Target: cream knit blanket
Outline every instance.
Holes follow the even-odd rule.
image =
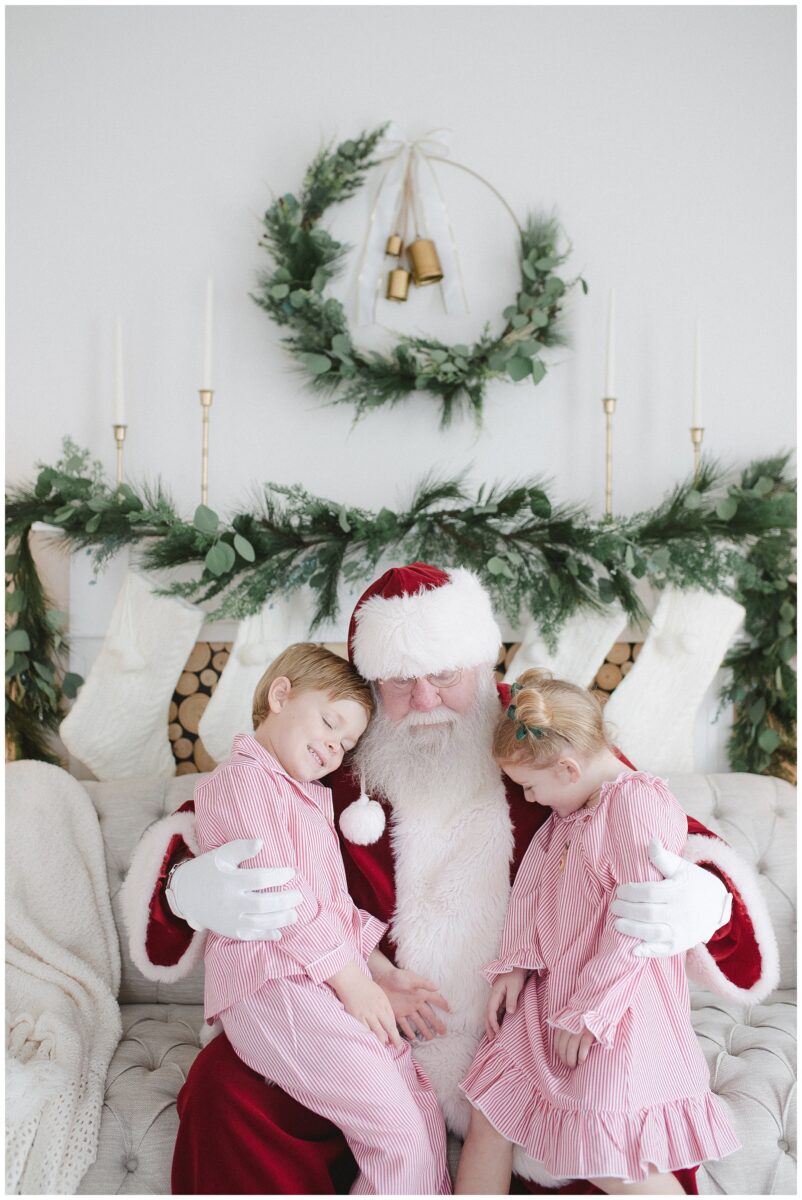
[[[102,839],[96,812],[84,788],[61,769],[33,761],[12,763],[6,770],[6,997],[7,1077],[6,1116],[6,1193],[73,1194],[96,1156],[108,1064],[122,1034],[117,994],[120,981],[119,943],[112,915]]]

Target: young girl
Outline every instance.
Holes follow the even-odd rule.
[[[436,1096],[399,1036],[388,996],[372,978],[368,965],[387,926],[355,906],[348,893],[329,789],[316,782],[336,769],[364,731],[374,706],[370,689],[348,663],[318,645],[292,645],[268,669],[256,689],[253,714],[254,734],[235,737],[230,758],[195,788],[196,834],[201,852],[257,833],[263,844],[252,865],[293,867],[290,887],[300,893],[296,924],[284,929],[280,941],[237,941],[209,932],[206,948],[205,1014],[209,1022],[218,1017],[235,1051],[247,1064],[311,1110],[332,1120],[343,1132],[361,1171],[352,1192],[371,1194],[445,1194],[451,1190],[446,1163],[446,1135]]]
[[[660,878],[649,858],[649,840],[656,835],[672,851],[680,854],[688,833],[685,815],[661,778],[625,769],[609,747],[600,704],[589,692],[539,671],[527,671],[513,687],[512,702],[495,732],[494,755],[506,774],[524,787],[525,798],[553,809],[529,847],[515,879],[498,959],[482,969],[492,986],[486,1014],[487,1031],[462,1088],[474,1108],[454,1190],[460,1194],[508,1193],[514,1143],[559,1178],[587,1178],[605,1193],[683,1194],[672,1172],[732,1153],[740,1146],[709,1086],[708,1068],[692,1028],[683,954],[668,958],[634,957],[631,939],[615,931],[608,909],[619,882]]]

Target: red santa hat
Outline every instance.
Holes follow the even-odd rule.
[[[423,563],[391,568],[367,589],[355,606],[349,628],[348,641],[349,657],[365,679],[374,680],[399,677],[410,678],[496,661],[502,636],[493,616],[489,596],[475,575],[461,567],[447,572]],[[363,784],[359,799],[347,807],[340,816],[340,827],[347,840],[363,845],[373,843],[382,836],[385,825],[384,809],[367,795]]]
[[[489,596],[476,575],[462,567],[447,571],[422,563],[391,568],[367,589],[357,603],[351,619],[348,638],[349,656],[363,677],[369,680],[398,677],[411,678],[496,661],[501,643],[501,634],[493,615]]]

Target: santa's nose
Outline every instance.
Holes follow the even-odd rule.
[[[442,703],[438,690],[424,677],[416,679],[410,701],[412,707],[419,711],[429,711],[437,707]]]

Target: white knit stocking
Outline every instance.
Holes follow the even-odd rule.
[[[157,595],[143,576],[129,570],[116,601],[106,638],[74,705],[60,727],[60,735],[69,752],[88,766],[100,780],[149,775],[168,777],[175,774],[175,763],[168,738],[168,707],[178,680],[205,618],[202,610],[177,598]]]
[[[605,708],[605,715],[616,743],[639,768],[659,773],[692,771],[695,718],[705,695],[719,669],[726,651],[745,615],[744,608],[729,598],[700,591],[684,591],[668,588],[663,592],[652,621],[649,633],[634,667],[615,690]]]
[[[228,661],[200,720],[199,734],[209,755],[219,763],[230,755],[232,738],[238,733],[252,731],[252,701],[255,687],[268,665],[292,643],[307,640],[312,613],[308,593],[299,590],[289,598],[277,598],[256,614],[241,621]]]
[[[555,678],[567,680],[579,686],[588,687],[603,663],[607,654],[627,625],[627,616],[617,603],[606,607],[602,612],[579,612],[570,617],[561,630],[557,652],[551,653],[533,622],[525,632],[522,643],[509,666],[505,678],[505,682],[512,682],[526,670],[533,668],[544,668],[552,672]]]

